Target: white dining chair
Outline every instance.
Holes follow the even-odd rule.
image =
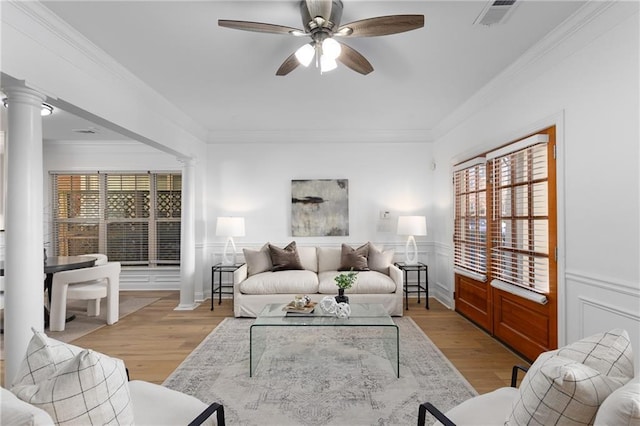
[[[107,263],[86,268],[58,272],[53,274],[49,331],[63,331],[65,327],[65,322],[67,299],[80,299],[89,300],[87,315],[99,314],[99,304],[101,298],[106,297],[107,301],[107,309],[106,316],[107,324],[111,325],[117,322],[119,317],[119,278],[122,265],[118,262],[107,262]]]
[[[67,299],[76,300],[87,300],[87,316],[99,316],[101,299],[107,297],[107,284],[104,278],[80,283],[73,283],[67,290]],[[105,254],[98,253],[82,255],[82,257],[95,258],[94,266],[98,266],[106,264],[108,262],[108,258]]]

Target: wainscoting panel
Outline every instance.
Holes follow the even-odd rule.
[[[614,278],[608,279],[601,277],[590,277],[584,274],[571,271],[566,274],[566,321],[565,319],[567,342],[572,342],[589,335],[615,328],[625,329],[629,333],[635,358],[636,375],[640,373],[640,283],[622,282]]]
[[[151,290],[180,290],[180,272],[179,268],[129,268],[123,267],[120,278],[120,290],[134,290],[138,291]]]
[[[435,268],[430,266],[429,271],[432,278],[432,283],[431,294],[434,297],[446,306],[452,309],[454,308],[453,291],[454,286],[452,276],[450,272],[450,264],[452,266],[451,247],[444,245],[440,245],[436,244],[434,248],[435,254]]]

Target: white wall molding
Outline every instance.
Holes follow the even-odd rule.
[[[567,271],[565,275],[567,284],[573,282],[588,286],[607,290],[627,296],[633,296],[640,299],[640,287],[638,287],[637,283],[624,281],[614,277],[601,277],[590,275],[584,272],[574,271]]]
[[[637,312],[633,312],[622,309],[618,307],[589,298],[580,296],[578,299],[581,304],[582,319],[581,323],[583,327],[582,332],[584,336],[586,333],[590,333],[591,331],[585,329],[584,326],[587,322],[586,320],[588,315],[585,312],[585,307],[590,306],[617,316],[622,317],[629,319],[633,321],[640,322],[640,316]]]
[[[51,104],[131,138],[145,142],[165,151],[184,155],[201,154],[207,134],[205,130],[161,95],[80,34],[41,3],[10,0],[2,4],[3,47],[2,68],[3,78],[14,78],[47,95]],[[142,104],[146,105],[143,111],[138,106]],[[31,53],[25,56],[24,51]]]

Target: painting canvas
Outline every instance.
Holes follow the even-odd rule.
[[[292,180],[292,209],[291,214],[292,236],[349,236],[348,187],[348,179],[315,179],[313,180]]]

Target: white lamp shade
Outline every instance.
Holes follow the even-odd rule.
[[[399,216],[398,220],[397,235],[420,236],[427,236],[426,220],[425,216]]]
[[[322,43],[322,52],[323,56],[325,55],[334,60],[340,56],[341,51],[341,47],[339,43],[335,40],[331,38],[326,38]]]
[[[216,236],[231,237],[240,237],[245,236],[245,224],[244,217],[218,217],[216,227]]]

